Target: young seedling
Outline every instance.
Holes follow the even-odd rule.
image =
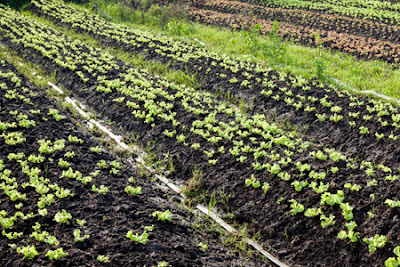
[[[295,188],[295,189],[297,192],[301,192],[303,188],[307,186],[308,185],[308,181],[301,181],[295,180],[295,181],[291,183]]]
[[[57,212],[54,217],[54,219],[55,219],[57,223],[64,223],[68,224],[69,223],[68,220],[71,219],[72,219],[72,215],[66,211],[67,210],[62,209],[62,212]]]
[[[360,190],[362,187],[362,186],[355,184],[347,183],[343,186],[346,188],[350,189],[352,191],[356,191],[356,192]]]
[[[385,204],[388,204],[390,208],[400,207],[400,200],[395,201],[390,199],[386,199],[385,202]]]
[[[39,254],[34,245],[30,246],[26,246],[20,247],[17,248],[17,253],[23,254],[25,258],[29,259],[33,259],[35,256],[39,255]]]
[[[104,263],[108,263],[110,262],[109,257],[109,256],[102,255],[98,255],[97,258],[97,260]]]
[[[270,187],[269,183],[265,182],[264,183],[262,187],[262,191],[263,189],[264,193],[268,193],[267,192],[270,188]]]
[[[65,162],[62,158],[60,158],[58,164],[60,167],[65,168],[66,168],[66,169],[70,167],[70,162],[69,164],[66,160]]]
[[[142,188],[139,186],[135,188],[131,186],[127,186],[126,188],[125,186],[125,193],[126,191],[129,195],[134,196],[139,195],[137,194],[142,194]]]
[[[344,194],[342,190],[338,190],[336,194],[334,194],[327,192],[321,195],[321,200],[320,204],[323,205],[326,203],[331,206],[342,203],[344,199]]]
[[[292,215],[295,215],[304,211],[304,206],[302,204],[298,204],[298,202],[296,200],[292,199],[288,201],[292,203],[290,206],[292,209],[290,210]]]
[[[399,177],[395,175],[389,175],[385,177],[385,180],[387,180],[391,182],[392,183],[399,179]]]
[[[369,245],[369,250],[370,254],[371,254],[377,250],[377,248],[381,248],[385,246],[387,240],[386,236],[377,234],[373,237],[368,238],[364,238],[363,241]]]
[[[76,230],[75,229],[73,233],[74,237],[74,241],[77,242],[82,242],[86,239],[90,238],[90,235],[85,235],[81,237],[80,234],[81,234],[81,230],[77,229]]]
[[[353,207],[350,206],[349,203],[340,203],[340,207],[342,210],[342,214],[346,220],[352,220],[353,218],[353,212],[352,214]]]
[[[2,235],[7,237],[9,240],[13,240],[18,238],[22,236],[23,234],[23,232],[17,233],[19,232],[14,232],[6,233],[6,232],[3,228]]]
[[[346,238],[350,239],[351,242],[355,242],[358,241],[360,234],[359,232],[354,232],[354,228],[358,225],[353,221],[350,222],[345,224],[348,229],[348,232],[347,232],[343,230],[338,233],[338,238],[341,239],[346,239]]]
[[[312,182],[309,186],[310,187],[318,194],[321,194],[325,192],[329,189],[329,182],[326,184],[325,184],[322,182],[321,181],[319,187],[317,187],[317,183],[316,182]]]
[[[388,258],[385,262],[385,266],[388,267],[396,267],[400,266],[400,246],[396,246],[393,251],[397,258],[392,257]]]
[[[309,208],[305,211],[304,215],[307,217],[315,217],[321,214],[322,214],[322,212],[321,208],[315,209],[317,208]]]
[[[76,219],[77,224],[81,226],[85,226],[83,225],[86,224],[87,221],[83,219],[84,220]]]
[[[90,151],[98,154],[101,152],[101,148],[98,146],[94,147],[90,147]]]
[[[154,229],[154,225],[150,226],[146,226],[144,231],[140,236],[137,232],[134,236],[133,234],[133,231],[129,230],[126,236],[130,239],[135,242],[137,242],[141,244],[146,245],[146,244],[148,240],[148,236],[149,236],[148,232],[150,232]]]
[[[68,137],[68,141],[72,142],[73,143],[79,144],[83,144],[83,140],[77,137],[70,135]]]
[[[378,185],[378,183],[376,179],[374,179],[372,180],[367,182],[367,187],[376,186]]]
[[[334,219],[335,217],[334,215],[330,214],[329,217],[328,217],[323,214],[320,215],[321,225],[324,229],[325,228],[330,225],[334,225],[335,223]]]
[[[47,258],[48,256],[50,260],[59,260],[60,258],[68,255],[69,254],[65,252],[64,254],[63,249],[64,248],[59,248],[55,250],[48,250],[48,252],[46,254]]]
[[[157,217],[158,220],[163,221],[171,221],[172,219],[172,214],[169,210],[169,209],[164,212],[157,211],[153,212],[152,216],[155,217]]]
[[[109,188],[103,185],[99,185],[101,186],[98,188],[93,184],[91,189],[93,190],[91,191],[97,192],[99,194],[106,194],[109,190]]]
[[[250,186],[251,185],[255,188],[257,188],[261,186],[260,183],[260,181],[255,178],[254,174],[252,174],[251,177],[251,179],[246,179],[245,182],[246,186]]]
[[[208,247],[207,244],[203,244],[201,241],[198,245],[203,252],[205,252],[206,251]]]

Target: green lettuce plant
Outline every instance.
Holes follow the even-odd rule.
[[[155,217],[157,217],[158,220],[163,221],[171,221],[172,219],[172,214],[169,210],[169,209],[163,212],[157,211],[153,212],[152,216]]]

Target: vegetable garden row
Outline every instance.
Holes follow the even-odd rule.
[[[188,225],[194,219],[168,200],[162,191],[138,175],[138,169],[133,168],[130,164],[112,155],[92,134],[77,126],[75,121],[53,101],[46,97],[42,91],[35,87],[6,62],[1,60],[0,64],[1,108],[0,114],[1,134],[0,169],[1,173],[0,214],[0,223],[2,228],[0,262],[2,266],[15,265],[24,266],[30,261],[42,265],[68,266],[72,263],[81,266],[90,266],[108,263],[112,266],[170,266],[196,266],[226,264],[255,266],[253,264],[244,262],[236,254],[218,246],[213,237],[196,233]]]
[[[286,0],[242,0],[240,1],[271,7],[278,7],[288,9],[300,9],[309,10],[318,13],[336,14],[351,17],[384,22],[388,24],[398,24],[400,17],[398,11],[400,7],[399,4],[384,3],[380,1],[370,0],[365,1],[361,0],[350,1],[330,0],[316,1],[294,0],[284,1]]]
[[[248,104],[253,103],[253,113],[259,113],[284,115],[286,119],[291,119],[294,124],[305,127],[313,122],[308,130],[307,134],[315,137],[314,141],[319,143],[322,138],[322,145],[332,145],[343,144],[343,150],[351,157],[361,157],[373,161],[385,161],[395,164],[398,160],[386,152],[395,149],[395,143],[400,133],[399,129],[400,115],[399,110],[390,104],[371,99],[360,98],[347,92],[338,90],[315,80],[309,81],[301,77],[296,77],[245,61],[218,54],[192,44],[138,30],[134,30],[120,25],[108,22],[96,16],[86,15],[66,6],[61,1],[33,1],[36,13],[45,15],[58,23],[70,27],[78,32],[88,33],[105,44],[117,47],[121,47],[128,52],[141,53],[148,59],[155,59],[165,63],[172,62],[173,66],[179,69],[186,70],[204,79],[204,88],[210,91],[222,90],[245,99],[250,99]],[[350,151],[353,146],[357,146],[357,150]],[[368,148],[365,144],[372,144]]]
[[[398,42],[398,26],[389,25],[382,23],[332,15],[320,14],[302,10],[296,10],[277,8],[270,8],[238,2],[230,1],[198,0],[200,1],[191,1],[191,7],[188,8],[189,15],[192,20],[207,24],[223,26],[238,30],[250,30],[258,24],[262,28],[258,31],[263,34],[268,34],[274,31],[274,21],[279,21],[277,34],[283,39],[293,41],[307,46],[311,46],[315,47],[320,45],[329,49],[348,53],[365,60],[380,59],[392,63],[399,63],[400,49]],[[167,4],[169,1],[156,1],[162,4]]]
[[[117,46],[132,52],[145,54],[147,58],[173,63],[176,68],[187,67],[189,71],[203,77],[209,85],[203,89],[214,90],[220,87],[240,97],[252,100],[255,108],[246,113],[219,99],[209,92],[176,85],[144,71],[140,71],[97,48],[93,48],[77,40],[73,41],[50,27],[5,8],[0,8],[0,33],[3,37],[3,42],[29,60],[45,67],[49,73],[56,72],[61,84],[98,111],[128,131],[138,135],[139,141],[145,143],[156,141],[155,152],[170,155],[175,167],[172,177],[178,182],[186,181],[192,177],[195,169],[199,174],[200,189],[216,197],[219,207],[233,214],[238,222],[250,223],[252,231],[261,232],[263,243],[275,250],[279,257],[291,263],[306,265],[320,264],[334,266],[380,266],[385,262],[395,264],[399,243],[397,214],[400,207],[398,181],[399,171],[397,151],[400,117],[398,107],[375,100],[364,98],[327,86],[316,80],[307,80],[243,61],[216,54],[194,45],[107,22],[95,16],[86,15],[64,5],[59,1],[33,1],[32,10],[74,30],[90,34],[107,45]],[[315,123],[304,133],[286,130],[269,118],[273,112],[278,117],[289,117],[292,123],[302,126],[309,123]]]

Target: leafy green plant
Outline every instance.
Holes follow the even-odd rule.
[[[61,198],[71,197],[75,195],[72,193],[70,189],[59,188],[56,192],[55,194],[58,198],[63,199]]]
[[[77,137],[70,135],[68,137],[68,141],[72,142],[73,143],[79,144],[83,144],[83,140]]]
[[[298,202],[296,200],[292,199],[288,201],[292,203],[290,206],[292,209],[290,210],[292,215],[295,215],[304,211],[304,206],[302,204],[298,204]]]
[[[90,235],[85,235],[81,237],[81,230],[77,229],[73,231],[74,239],[75,242],[82,242],[87,239],[90,238]]]
[[[65,118],[61,115],[60,115],[58,110],[51,108],[50,107],[48,115],[52,115],[53,117],[56,121],[60,121],[61,120]]]
[[[97,258],[97,260],[104,263],[108,263],[110,262],[109,257],[109,256],[102,255],[98,255]]]
[[[358,191],[362,188],[361,186],[356,184],[347,183],[343,186],[346,188],[350,189],[352,191]]]
[[[353,207],[350,206],[349,203],[340,203],[340,208],[342,209],[342,213],[343,215],[346,220],[351,220],[353,219],[353,215],[352,210],[353,212]]]
[[[67,221],[70,219],[72,219],[72,215],[65,210],[63,208],[61,212],[57,212],[54,217],[54,219],[55,219],[57,223],[68,223],[66,224],[70,223]]]
[[[137,232],[134,236],[133,231],[129,230],[126,236],[133,241],[141,244],[146,245],[146,244],[148,240],[148,236],[149,236],[148,232],[150,232],[154,229],[154,225],[150,226],[146,226],[144,231],[140,236]]]
[[[22,236],[23,234],[23,232],[17,233],[19,232],[13,232],[7,233],[3,228],[2,235],[7,237],[7,239],[12,240],[16,239]]]
[[[376,179],[374,179],[372,180],[367,182],[367,187],[376,186],[377,186],[378,183]]]
[[[135,188],[131,186],[127,186],[126,188],[125,186],[125,193],[126,191],[129,195],[134,196],[139,195],[137,194],[142,194],[142,188],[139,186]]]
[[[329,189],[329,182],[326,184],[325,184],[321,181],[319,186],[317,188],[317,183],[315,182],[311,182],[311,184],[309,184],[309,188],[310,186],[316,193],[321,194],[325,192]]]
[[[46,255],[50,260],[58,260],[62,257],[64,257],[68,255],[68,253],[64,253],[63,248],[59,248],[55,250],[48,250],[48,253],[47,251]]]
[[[320,204],[323,205],[326,203],[331,206],[342,203],[344,199],[344,193],[342,190],[338,190],[336,194],[334,194],[327,192],[321,195],[321,200]]]
[[[390,208],[400,207],[400,200],[395,201],[390,199],[386,199],[385,202],[385,204],[388,204]]]
[[[388,258],[385,262],[385,266],[388,267],[396,267],[400,266],[400,246],[396,246],[393,251],[397,258],[392,257]]]
[[[29,259],[33,259],[35,256],[39,255],[39,254],[34,245],[30,246],[26,246],[20,247],[17,248],[17,253],[23,254],[25,258]]]
[[[308,181],[302,181],[294,180],[296,181],[292,182],[292,185],[296,188],[294,189],[298,192],[301,192],[303,188],[307,186],[308,185]]]
[[[36,156],[37,155],[31,155],[28,157],[28,161],[30,161],[34,163],[42,163],[45,159],[46,158],[40,155]]]
[[[46,207],[46,206],[50,206],[54,201],[54,196],[55,198],[54,194],[48,194],[44,196],[42,196],[40,197],[38,202],[37,204],[40,209],[42,209]]]
[[[270,187],[269,183],[265,182],[264,182],[262,187],[262,191],[263,189],[264,193],[268,193],[266,192],[269,191]]]
[[[98,154],[101,152],[101,148],[98,146],[94,147],[90,147],[90,151],[91,151]]]
[[[107,168],[107,164],[105,160],[100,160],[97,164],[98,167],[103,169]]]
[[[320,215],[321,225],[324,229],[325,228],[328,226],[336,224],[335,223],[335,220],[334,222],[335,216],[331,214],[330,214],[328,218],[326,215],[322,214]]]
[[[251,179],[246,179],[245,182],[246,186],[254,186],[252,187],[257,188],[261,186],[260,181],[255,178],[254,174],[252,174],[251,177]]]
[[[81,226],[84,226],[82,225],[86,224],[87,221],[83,219],[84,220],[76,219],[77,224]]]
[[[348,229],[348,231],[347,232],[343,230],[338,233],[338,238],[341,239],[346,239],[346,238],[350,239],[351,242],[355,242],[358,241],[359,237],[360,237],[360,233],[358,232],[354,232],[354,228],[358,225],[353,221],[350,222],[345,224]]]
[[[172,213],[171,213],[168,208],[168,210],[167,210],[163,212],[157,211],[153,212],[152,216],[155,217],[157,217],[158,220],[163,221],[171,221],[172,217]]]
[[[76,155],[74,151],[69,151],[65,153],[64,156],[70,158],[74,158]]]
[[[45,154],[52,154],[56,151],[64,149],[65,145],[65,140],[63,139],[61,139],[54,141],[54,145],[50,140],[46,140],[42,139],[37,142],[40,144],[39,150],[40,153]]]
[[[369,129],[363,126],[360,126],[359,129],[360,129],[360,133],[364,135],[368,135],[369,133]]]
[[[103,185],[99,185],[101,186],[97,188],[96,185],[93,184],[91,189],[93,190],[91,191],[97,192],[99,194],[106,194],[109,190],[109,188]]]
[[[198,245],[203,252],[205,252],[206,251],[208,247],[207,244],[203,244],[201,241]]]
[[[365,238],[363,238],[363,241],[369,245],[369,250],[370,254],[371,254],[377,250],[379,248],[380,248],[384,247],[387,241],[387,240],[386,236],[377,234],[373,237]]]
[[[322,212],[321,208],[308,208],[304,213],[305,216],[308,217],[315,217],[321,214],[322,214]]]
[[[399,179],[399,177],[395,175],[389,175],[385,177],[385,180],[387,180],[391,182],[392,183]]]

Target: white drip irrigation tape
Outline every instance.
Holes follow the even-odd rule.
[[[76,104],[77,101],[73,100],[69,97],[65,97],[65,99],[68,103],[72,104],[73,107],[85,120],[89,120],[88,123],[90,127],[95,126],[106,134],[112,139],[124,150],[129,150],[129,147],[123,142],[121,142],[121,137],[114,134],[109,130],[98,122],[93,119],[88,119],[91,117]],[[180,188],[163,176],[158,174],[156,170],[146,165],[142,157],[138,156],[135,161],[143,166],[154,175],[158,179],[176,193],[180,195],[184,199],[186,199]],[[200,204],[195,207],[203,213],[211,218],[223,228],[230,233],[238,234],[240,232],[228,224],[215,213],[208,208]],[[254,241],[248,238],[244,238],[244,241],[258,251],[272,262],[278,266],[283,267],[289,267],[288,265],[282,262],[277,258],[270,253],[264,250],[261,245]],[[50,86],[62,96],[65,92],[59,88],[55,85],[48,81],[48,85]],[[138,148],[134,148],[138,150]]]
[[[372,90],[368,90],[360,91],[346,84],[340,80],[333,77],[331,77],[335,82],[341,86],[349,88],[352,91],[357,93],[364,94],[373,95],[379,98],[385,99],[386,100],[395,102],[400,105],[400,100],[390,97]]]

